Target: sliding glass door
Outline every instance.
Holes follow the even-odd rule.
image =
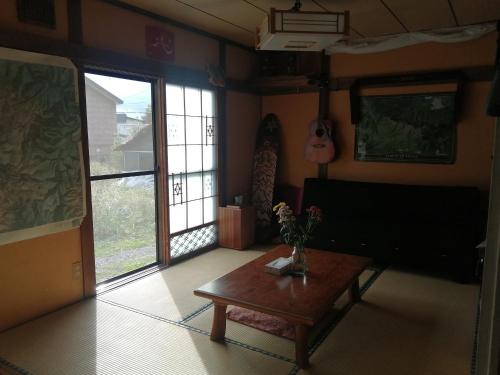
[[[166,122],[168,169],[170,249],[170,259],[176,259],[216,244],[217,240],[216,213],[217,201],[217,134],[216,97],[215,92],[197,88],[173,85],[167,84],[166,89]]]
[[[152,82],[86,73],[85,80],[92,201],[96,279],[99,284],[158,262],[156,185],[157,179],[154,134]]]

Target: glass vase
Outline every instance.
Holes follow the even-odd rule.
[[[303,245],[295,245],[293,246],[292,257],[292,272],[294,275],[301,276],[305,275],[307,271],[307,266],[305,250]]]

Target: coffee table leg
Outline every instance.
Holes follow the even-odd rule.
[[[309,327],[304,325],[295,325],[295,333],[296,335],[295,340],[296,362],[299,367],[304,369],[309,367],[309,361],[307,344],[309,331]]]
[[[214,302],[214,312],[212,329],[210,339],[214,341],[220,341],[224,340],[226,328],[226,313],[227,305],[222,304]]]
[[[353,283],[349,289],[349,296],[352,303],[355,303],[361,301],[361,296],[359,288],[359,279],[356,279]]]

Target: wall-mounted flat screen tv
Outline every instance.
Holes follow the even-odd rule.
[[[355,160],[364,161],[431,163],[452,164],[455,160],[456,137],[455,114],[456,92],[373,96],[360,97],[361,113],[360,123],[356,125],[355,154]]]

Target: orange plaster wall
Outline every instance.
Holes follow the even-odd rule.
[[[67,6],[66,0],[55,0],[56,24],[55,30],[48,28],[19,22],[17,18],[17,9],[16,0],[1,0],[0,11],[0,26],[3,28],[18,31],[26,32],[52,38],[63,40],[67,40],[68,35]]]
[[[0,246],[0,331],[8,328],[83,298],[83,285],[81,279],[74,279],[72,273],[72,263],[81,261],[80,229]],[[83,0],[83,11],[84,43],[94,47],[145,57],[144,44],[144,28],[146,24],[160,26],[175,33],[176,59],[174,64],[204,71],[206,63],[218,64],[218,44],[216,40],[185,31],[95,0]],[[233,195],[246,189],[249,185],[251,158],[255,141],[255,131],[260,115],[259,99],[255,96],[229,92],[227,116],[231,125],[228,131],[229,136],[235,139],[235,143],[229,143],[230,167],[229,190]],[[19,23],[17,19],[16,0],[0,0],[0,27],[8,29],[36,34],[57,39],[67,39],[68,27],[66,0],[56,0],[56,30]],[[249,68],[244,65],[239,66],[229,65],[237,77],[248,74]],[[244,57],[239,59],[238,64],[246,64]],[[230,54],[241,55],[236,51],[230,51]]]
[[[207,63],[218,65],[219,54],[218,49],[218,42],[214,39],[192,33],[135,13],[95,0],[85,0],[83,4],[82,14],[83,24],[84,44],[93,47],[124,53],[140,57],[146,58],[145,47],[145,26],[150,25],[163,28],[174,33],[175,47],[175,60],[172,64],[204,71]]]
[[[227,139],[226,146],[226,176],[227,178],[226,195],[228,203],[232,202],[234,195],[249,193],[251,182],[251,176],[253,161],[253,155],[255,147],[256,135],[260,118],[260,98],[255,95],[231,91],[227,91],[226,98],[227,115],[226,120],[226,135]]]
[[[50,311],[81,299],[83,294],[83,286],[81,277],[74,279],[72,272],[72,263],[81,261],[80,230],[76,229],[69,231],[5,245],[0,247],[0,331]]]
[[[484,106],[490,84],[483,82],[481,83],[470,83],[466,86],[465,103],[463,108],[462,119],[457,125],[457,156],[455,164],[449,165],[362,162],[354,160],[354,136],[355,128],[350,122],[349,99],[348,91],[338,91],[330,93],[330,116],[335,122],[336,143],[339,151],[339,158],[329,165],[329,177],[347,180],[432,185],[468,185],[477,186],[484,191],[488,191],[489,185],[494,128],[494,120],[484,115]],[[304,160],[304,146],[307,139],[309,122],[317,116],[317,93],[273,96],[263,97],[262,114],[273,112],[277,114],[282,124],[282,140],[280,157],[279,182],[302,187],[304,178],[317,176],[317,166]]]
[[[457,155],[455,164],[449,165],[362,162],[354,160],[354,137],[355,127],[351,125],[349,95],[347,90],[330,92],[330,116],[335,122],[336,140],[340,153],[338,159],[329,164],[329,178],[348,180],[430,185],[466,185],[477,186],[484,192],[488,192],[493,148],[494,119],[485,115],[485,105],[489,89],[489,82],[468,82],[465,87],[461,118],[457,126]],[[491,65],[494,57],[494,37],[488,36],[477,41],[439,47],[435,44],[420,45],[372,55],[342,55],[332,56],[331,71],[334,76],[349,76],[387,74],[393,72],[418,71],[460,67]],[[262,116],[270,112],[276,113],[281,120],[283,129],[279,178],[279,182],[302,186],[305,177],[317,177],[317,166],[304,160],[304,147],[308,134],[308,123],[317,116],[318,97],[316,93],[266,96],[262,100]],[[369,94],[417,92],[428,87],[412,88],[388,88],[373,90]]]
[[[275,113],[281,121],[281,140],[278,167],[278,182],[290,184],[297,186],[302,186],[304,178],[309,177],[315,177],[317,173],[317,166],[306,161],[304,157],[304,147],[309,131],[309,123],[317,116],[318,106],[318,94],[314,93],[309,93],[305,94],[297,94],[270,96],[264,96],[262,99],[262,115],[269,113]]]
[[[70,231],[0,246],[0,331],[78,300],[83,296],[82,279],[73,279],[72,270],[72,263],[81,261],[80,230],[76,229]],[[16,0],[3,0],[0,9],[0,23],[1,27],[17,31],[21,31],[62,40],[67,39],[68,28],[66,0],[56,0],[56,30],[17,22]]]

